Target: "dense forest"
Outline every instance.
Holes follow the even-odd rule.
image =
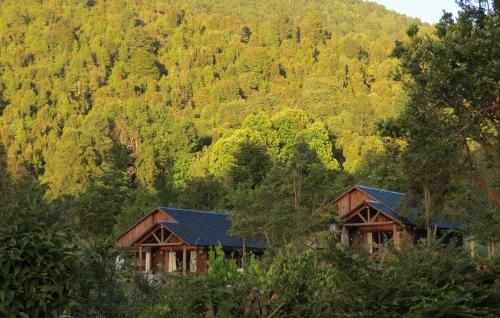
[[[0,1],[0,272],[0,316],[57,316],[65,311],[76,317],[198,317],[207,312],[218,317],[312,317],[331,316],[373,317],[492,316],[499,314],[498,260],[493,260],[479,272],[474,260],[462,259],[461,249],[443,249],[438,242],[388,256],[387,265],[377,268],[346,250],[313,250],[303,242],[325,239],[325,223],[337,214],[332,201],[352,184],[361,183],[409,193],[407,205],[423,211],[421,224],[445,217],[463,224],[463,234],[487,242],[500,241],[500,129],[499,82],[500,24],[497,1],[481,2],[459,1],[462,9],[458,18],[446,13],[435,27],[385,9],[382,5],[359,0],[187,1],[147,0],[55,0],[21,1]],[[253,260],[244,276],[214,251],[210,261],[215,269],[205,278],[172,280],[169,286],[148,285],[132,270],[115,271],[113,237],[157,205],[230,212],[234,235],[265,238],[271,248],[262,261]],[[266,310],[255,309],[251,298],[265,303]]]
[[[380,6],[359,1],[273,2],[263,5],[243,0],[237,6],[208,4],[202,0],[186,5],[164,1],[114,1],[78,2],[44,1],[28,7],[16,1],[2,3],[1,53],[2,139],[10,172],[14,178],[23,178],[27,175],[47,186],[47,198],[53,200],[65,197],[78,198],[96,187],[105,187],[115,194],[117,206],[112,209],[118,219],[118,228],[159,203],[179,206],[231,210],[232,204],[225,202],[226,190],[216,193],[202,193],[222,189],[212,183],[227,181],[240,143],[247,142],[261,148],[270,161],[292,165],[296,144],[303,144],[313,151],[325,171],[351,175],[360,174],[365,160],[383,151],[383,143],[376,131],[377,121],[397,114],[405,98],[397,78],[397,60],[390,56],[396,38],[402,38],[412,20],[386,11]],[[328,7],[330,12],[317,13],[322,6]],[[255,6],[263,16],[250,14]],[[339,187],[324,184],[334,193]]]

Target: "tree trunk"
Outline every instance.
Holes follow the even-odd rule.
[[[465,146],[467,154],[467,173],[470,179],[471,179],[475,182],[486,192],[489,197],[497,206],[500,205],[500,199],[494,188],[490,184],[486,179],[482,177],[478,174],[474,172],[473,161],[472,155],[468,144],[466,139]],[[491,158],[494,158],[495,151],[490,149],[490,147],[484,143],[479,142],[484,150],[485,150],[487,154],[489,153]],[[488,161],[497,167],[497,162],[492,163],[492,159]],[[494,154],[490,153],[493,152]]]
[[[430,246],[433,238],[433,235],[431,223],[431,195],[429,190],[427,186],[424,186],[424,208],[426,223],[427,241],[427,245]]]
[[[214,318],[215,314],[214,306],[213,302],[209,300],[205,300],[204,305],[205,309],[204,318]]]

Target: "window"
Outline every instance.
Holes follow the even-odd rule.
[[[387,245],[392,241],[393,237],[393,232],[367,232],[367,238],[368,248],[370,252],[370,253],[374,253],[376,254],[380,252],[383,246]]]
[[[176,262],[176,270],[180,272],[184,271],[183,270],[183,251],[177,251],[175,252]],[[191,254],[190,252],[186,252],[186,272],[190,272],[191,270]]]

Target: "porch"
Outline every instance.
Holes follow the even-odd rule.
[[[156,224],[151,230],[147,232],[134,243],[134,253],[137,266],[145,273],[156,274],[160,272],[175,273],[185,275],[189,273],[203,274],[207,272],[208,249],[202,247],[190,245],[183,241],[173,233],[160,224]]]
[[[391,217],[391,214],[387,207],[380,206],[379,202],[372,202],[366,201],[360,205],[342,218],[343,223],[341,237],[342,244],[350,246],[354,248],[365,248],[375,259],[381,252],[383,247],[392,246],[399,248],[403,245],[412,242],[413,232],[412,228],[397,218]]]

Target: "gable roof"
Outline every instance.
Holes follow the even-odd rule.
[[[354,190],[360,191],[366,194],[374,200],[365,200],[359,205],[366,204],[377,210],[396,221],[405,224],[414,224],[414,222],[418,216],[418,212],[415,208],[411,210],[411,216],[407,217],[402,216],[398,210],[405,197],[404,193],[376,188],[360,185],[355,185],[349,190],[337,199],[334,201],[336,202],[346,194]],[[456,230],[461,226],[457,223],[443,219],[432,221],[432,225],[442,229],[449,229]]]
[[[158,207],[159,210],[174,218],[176,222],[168,221],[160,221],[161,225],[184,241],[189,245],[202,246],[208,247],[220,244],[226,248],[241,248],[243,245],[243,240],[239,238],[231,238],[227,234],[231,226],[229,215],[223,213],[163,207]],[[245,246],[251,249],[261,249],[265,247],[264,241],[260,240],[251,240],[245,239]]]
[[[405,195],[403,193],[381,189],[369,187],[361,185],[357,185],[352,188],[365,193],[376,200],[384,204],[390,208],[395,210],[403,200]]]
[[[403,217],[396,211],[377,201],[369,200],[365,200],[364,202],[371,207],[380,212],[386,215],[394,220],[404,224],[413,224],[407,218]]]

